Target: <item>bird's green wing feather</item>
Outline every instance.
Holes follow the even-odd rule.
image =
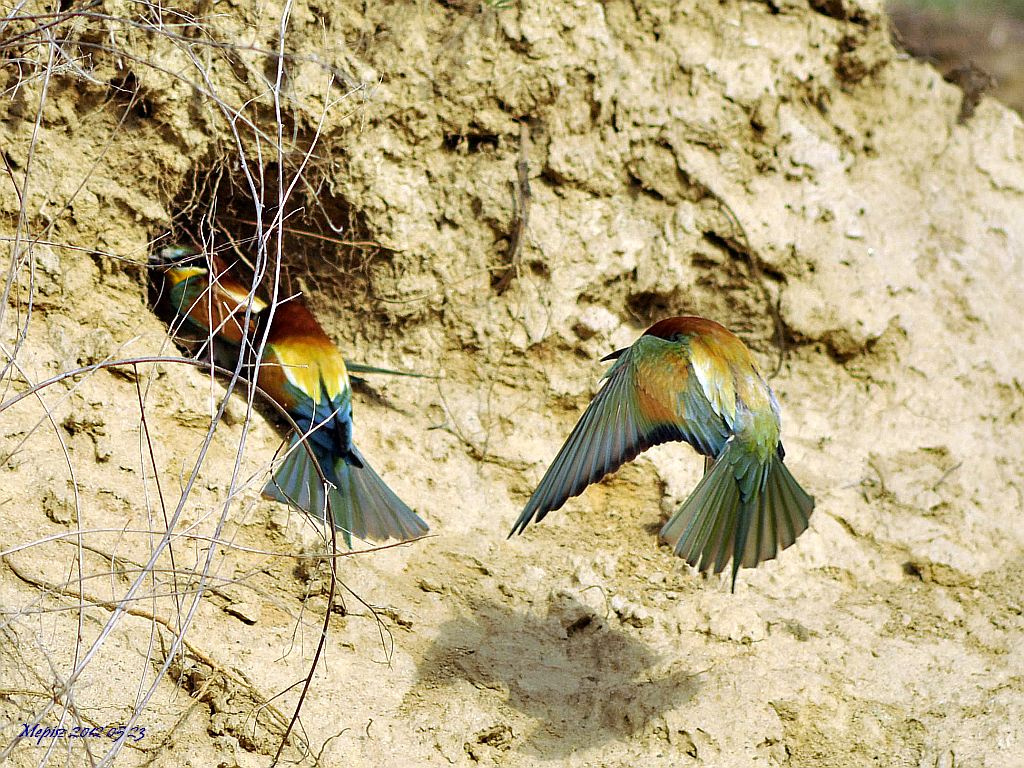
[[[715,455],[727,438],[727,430],[721,418],[702,394],[700,383],[692,376],[685,348],[681,344],[646,335],[628,348],[605,375],[607,380],[569,436],[515,523],[510,534],[521,533],[532,520],[541,521],[548,512],[558,509],[570,498],[649,447],[666,441],[685,440],[704,454]]]

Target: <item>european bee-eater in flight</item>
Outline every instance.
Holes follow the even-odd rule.
[[[685,441],[706,457],[705,476],[660,531],[660,538],[672,546],[676,554],[701,571],[721,573],[731,558],[733,590],[739,567],[753,567],[792,544],[807,527],[815,503],[791,475],[783,460],[778,402],[741,339],[716,322],[698,317],[671,317],[652,325],[636,342],[603,358],[616,361],[603,376],[607,381],[585,411],[524,508],[508,536],[522,532],[533,519],[538,521],[586,488],[651,446],[670,441]]]

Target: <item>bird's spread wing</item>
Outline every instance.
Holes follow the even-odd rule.
[[[667,441],[684,440],[706,455],[717,456],[730,433],[722,417],[710,403],[691,365],[687,351],[681,344],[646,335],[624,352],[605,376],[607,380],[569,436],[515,523],[510,534],[521,533],[531,521],[543,519],[548,512],[560,508],[568,498],[576,495],[647,448]]]

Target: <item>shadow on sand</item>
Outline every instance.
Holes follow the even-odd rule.
[[[473,614],[448,621],[420,664],[418,687],[441,689],[463,679],[479,689],[493,689],[506,705],[537,721],[537,725],[525,734],[515,734],[515,750],[553,760],[580,749],[587,749],[637,733],[655,716],[690,700],[697,690],[696,675],[687,671],[672,671],[659,667],[657,654],[626,630],[612,627],[618,619],[609,620],[570,595],[558,594],[549,598],[545,615],[515,613],[506,606],[487,600],[472,603]]]

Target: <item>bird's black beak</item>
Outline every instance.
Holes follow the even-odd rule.
[[[601,362],[617,359],[624,353],[628,350],[628,347],[611,352],[600,360],[603,361]]]

